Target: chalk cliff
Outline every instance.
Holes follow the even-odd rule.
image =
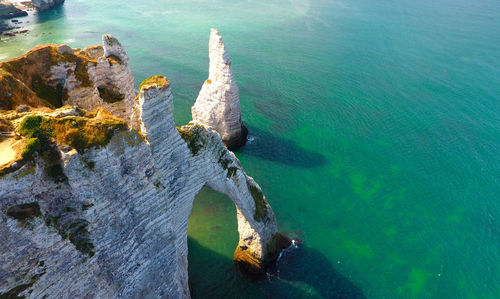
[[[196,101],[192,109],[192,114],[193,120],[210,127],[217,131],[228,148],[233,149],[245,144],[248,132],[242,122],[239,95],[239,90],[232,70],[231,61],[227,52],[225,46],[219,33],[216,29],[211,29],[209,44],[209,77],[204,83]]]
[[[24,55],[8,61],[0,63],[0,109],[14,109],[21,104],[27,104],[33,107],[46,107],[56,108],[66,105],[75,105],[88,110],[92,110],[98,107],[104,107],[116,116],[126,119],[130,117],[135,97],[134,86],[134,80],[128,63],[129,59],[117,39],[109,35],[104,35],[102,45],[88,47],[82,50],[69,48],[69,46],[52,44],[39,45]]]
[[[226,148],[217,132],[196,121],[176,128],[173,118],[173,99],[169,82],[162,76],[151,77],[142,83],[136,100],[113,115],[100,106],[91,112],[71,105],[55,109],[33,105],[47,103],[51,99],[43,99],[24,82],[32,82],[11,69],[7,69],[19,88],[25,85],[27,103],[16,102],[17,110],[0,111],[0,197],[0,296],[26,296],[32,298],[164,298],[189,298],[187,263],[187,225],[195,196],[204,185],[228,195],[237,207],[238,230],[240,237],[235,254],[235,262],[244,272],[262,275],[267,263],[273,260],[288,241],[278,233],[273,212],[257,183],[245,173],[235,155]],[[103,47],[92,47],[79,52],[64,46],[47,46],[48,57],[66,55],[75,61],[57,63],[43,83],[52,86],[57,79],[53,74],[61,74],[85,61],[91,86],[81,87],[71,75],[64,78],[63,86],[68,86],[68,101],[79,106],[95,107],[102,103],[94,92],[85,92],[96,86],[95,82],[116,82],[117,78],[129,78],[126,59],[120,45],[105,35]],[[139,126],[132,128],[130,118],[121,119],[125,111],[133,111]],[[121,74],[108,59],[117,60]],[[29,76],[43,75],[33,71]]]
[[[32,0],[32,3],[35,8],[39,11],[45,11],[55,7],[56,6],[64,3],[64,0]]]

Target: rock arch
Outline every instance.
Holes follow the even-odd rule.
[[[169,82],[163,77],[156,76],[144,81],[141,85],[136,110],[140,111],[142,122],[141,128],[151,146],[152,153],[155,161],[160,162],[157,168],[161,173],[162,163],[167,163],[171,158],[165,156],[168,147],[184,142],[183,150],[176,153],[183,156],[182,172],[190,174],[183,181],[179,180],[179,184],[193,187],[186,190],[185,202],[176,211],[183,210],[179,214],[181,218],[178,229],[183,232],[184,237],[180,238],[178,246],[181,253],[187,253],[187,226],[195,196],[205,186],[228,196],[236,206],[239,237],[239,241],[234,256],[235,262],[241,272],[256,277],[263,276],[266,264],[275,259],[281,250],[289,245],[289,241],[278,233],[275,217],[259,185],[249,176],[245,173],[235,155],[225,147],[218,133],[196,122],[190,122],[187,126],[176,127],[172,118],[173,102]],[[187,254],[180,254],[179,259],[179,264],[187,267]],[[178,186],[174,184],[170,181],[168,186]],[[172,193],[180,191],[174,187]]]
[[[237,158],[224,145],[218,133],[196,122],[176,128],[173,118],[172,95],[168,81],[163,76],[155,76],[143,82],[133,108],[133,118],[141,132],[133,131],[121,120],[117,120],[102,108],[95,114],[67,106],[54,110],[38,110],[19,113],[11,112],[16,122],[9,118],[10,125],[19,127],[25,117],[33,117],[46,120],[47,126],[62,122],[78,126],[79,122],[95,126],[75,131],[92,135],[99,128],[111,134],[98,146],[74,148],[64,139],[56,139],[49,149],[56,152],[55,161],[47,161],[38,157],[11,167],[0,178],[0,264],[4,265],[1,276],[7,278],[0,281],[0,296],[14,292],[18,295],[41,298],[45,296],[63,298],[188,298],[187,230],[189,218],[195,196],[204,185],[229,196],[237,208],[239,240],[235,253],[235,260],[240,270],[255,276],[262,276],[267,263],[273,260],[288,242],[278,233],[274,215],[257,183],[244,172]],[[64,180],[51,178],[44,169],[55,166]],[[17,217],[27,212],[29,220]]]

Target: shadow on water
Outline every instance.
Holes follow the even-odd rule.
[[[322,253],[315,249],[302,246],[285,252],[277,264],[278,275],[279,277],[278,282],[285,281],[293,285],[298,283],[300,285],[306,285],[307,296],[311,297],[334,298],[366,298],[359,287],[355,285],[347,278],[336,271],[328,259]],[[290,285],[281,283],[277,289],[277,293],[272,298],[286,298],[295,297],[294,293],[297,289],[290,289]],[[271,295],[275,289],[271,288],[269,292]]]
[[[0,19],[0,34],[5,31],[9,30],[10,28],[9,24],[8,26],[8,21],[4,19]]]
[[[311,168],[320,166],[327,163],[327,159],[321,154],[303,148],[298,145],[294,141],[281,138],[261,130],[253,127],[248,127],[250,140],[243,148],[234,151],[267,160],[301,168]]]
[[[256,283],[245,279],[238,274],[231,259],[205,247],[194,239],[188,237],[189,255],[189,274],[192,294],[192,298],[365,298],[361,290],[346,278],[337,272],[326,258],[319,251],[305,247],[292,250],[283,256],[279,263],[280,279],[274,278]]]
[[[36,23],[42,23],[60,19],[65,17],[65,9],[64,5],[58,5],[58,6],[43,12],[37,12],[35,17]]]

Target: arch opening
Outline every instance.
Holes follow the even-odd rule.
[[[214,298],[219,296],[236,297],[243,292],[248,292],[258,295],[259,291],[258,287],[247,280],[240,277],[234,265],[233,254],[239,240],[238,228],[235,205],[228,196],[208,187],[203,187],[195,197],[188,224],[188,270],[190,291],[193,298],[205,297]]]

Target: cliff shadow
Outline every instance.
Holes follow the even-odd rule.
[[[288,165],[303,168],[314,168],[328,163],[326,157],[319,153],[300,147],[296,142],[278,137],[254,127],[248,127],[249,132],[247,144],[241,148],[234,151],[240,153],[257,157],[263,159]]]
[[[232,259],[222,255],[202,245],[193,238],[188,237],[189,257],[188,256],[190,284],[192,298],[331,298],[366,298],[360,288],[336,271],[326,257],[317,250],[306,247],[301,247],[291,250],[284,254],[279,263],[279,267],[271,270],[268,280],[253,282],[241,277],[236,270]],[[275,271],[279,269],[279,278]]]
[[[64,4],[55,7],[46,11],[41,12],[37,12],[35,16],[35,22],[38,23],[42,23],[60,19],[65,17],[66,14]]]
[[[330,261],[318,250],[302,245],[295,248],[286,250],[277,264],[271,271],[276,277],[276,286],[269,288],[268,292],[272,298],[285,298],[296,297],[295,293],[298,287],[303,290],[305,297],[310,298],[366,298],[361,289],[346,277],[336,271]],[[297,286],[291,289],[290,286]]]
[[[4,19],[0,19],[0,34],[4,33],[3,32],[8,30],[11,29],[11,28],[8,23],[8,20]],[[0,39],[1,41],[1,37]]]

